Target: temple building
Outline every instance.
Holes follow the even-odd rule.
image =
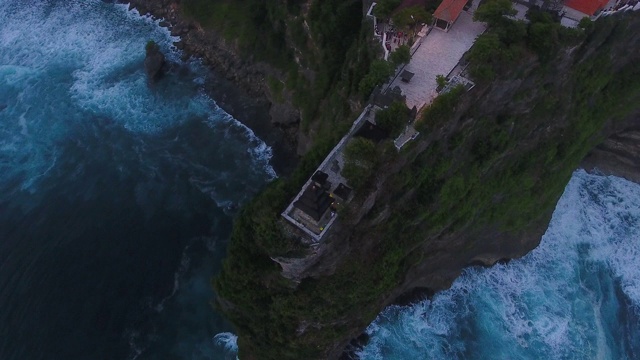
[[[445,31],[448,31],[458,18],[460,14],[463,10],[468,4],[469,0],[443,0],[443,1],[433,14],[435,27]]]
[[[567,0],[565,3],[565,13],[570,13],[571,17],[576,19],[574,20],[579,20],[583,17],[590,17],[597,13],[598,11],[603,9],[607,5],[609,1],[607,0]]]
[[[332,184],[328,180],[328,174],[318,170],[312,177],[310,182],[293,204],[294,210],[294,218],[304,224],[306,228],[318,234],[324,229],[324,227],[334,215],[331,206],[334,202],[332,195],[328,192]]]

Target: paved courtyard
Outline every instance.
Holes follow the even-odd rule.
[[[463,11],[448,33],[435,28],[424,38],[422,43],[405,69],[415,74],[409,83],[402,82],[399,77],[392,82],[391,87],[399,86],[406,98],[408,108],[415,106],[419,109],[426,104],[430,103],[437,95],[437,90],[436,75],[447,75],[457,64],[465,52],[473,45],[475,38],[486,29],[486,24],[478,22],[473,22],[471,14]]]
[[[526,17],[526,14],[529,8],[526,6],[522,4],[518,3],[513,3],[512,5],[514,10],[518,11],[517,12],[512,18],[516,19],[514,20],[519,20],[528,21]]]

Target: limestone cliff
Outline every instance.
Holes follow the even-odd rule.
[[[573,171],[582,164],[634,179],[638,178],[638,128],[640,112],[640,52],[628,50],[640,48],[640,15],[631,14],[603,20],[579,43],[559,50],[552,59],[541,63],[536,55],[523,56],[515,67],[492,82],[480,85],[457,100],[455,108],[424,126],[422,136],[399,154],[386,158],[376,174],[349,205],[317,248],[305,249],[277,216],[296,189],[296,184],[278,182],[245,209],[235,225],[229,256],[216,286],[223,299],[220,307],[238,327],[242,359],[337,359],[350,340],[357,337],[384,307],[409,294],[445,290],[467,265],[491,265],[500,260],[520,257],[538,245],[556,204]]]
[[[599,172],[603,174],[619,176],[640,184],[640,115],[636,115],[635,122],[629,122],[628,127],[613,134],[591,151],[581,164],[582,167],[589,171]]]

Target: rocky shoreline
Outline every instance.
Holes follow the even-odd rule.
[[[278,104],[271,100],[271,94],[265,79],[269,75],[278,76],[277,71],[263,63],[254,63],[239,56],[238,51],[233,44],[228,43],[213,31],[204,29],[195,22],[185,18],[181,13],[179,0],[132,0],[128,2],[115,0],[115,2],[128,4],[130,10],[135,9],[142,15],[149,15],[160,20],[160,26],[169,28],[173,36],[180,37],[180,41],[173,44],[184,53],[184,59],[193,58],[199,59],[214,73],[205,84],[205,89],[220,107],[251,129],[273,149],[272,164],[279,175],[290,173],[296,166],[298,159],[296,152],[299,117],[299,112],[288,103]]]

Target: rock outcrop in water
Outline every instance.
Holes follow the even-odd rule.
[[[158,45],[153,41],[149,41],[147,44],[145,49],[146,53],[144,64],[145,73],[146,73],[149,85],[153,85],[162,78],[166,70],[166,62],[165,55],[161,51]]]
[[[163,19],[161,25],[170,27],[171,35],[180,37],[180,41],[175,44],[178,49],[183,50],[187,57],[193,56],[199,58],[206,64],[253,96],[267,98],[277,110],[270,111],[271,119],[274,126],[280,126],[285,128],[294,127],[296,132],[300,115],[298,110],[289,102],[284,103],[276,101],[265,80],[269,76],[277,76],[278,71],[266,63],[255,63],[242,57],[236,44],[227,41],[215,31],[211,29],[205,29],[196,22],[181,14],[181,0],[162,0],[158,1],[146,0],[134,0],[129,3],[131,8],[135,8],[142,14],[150,14],[156,18]]]

